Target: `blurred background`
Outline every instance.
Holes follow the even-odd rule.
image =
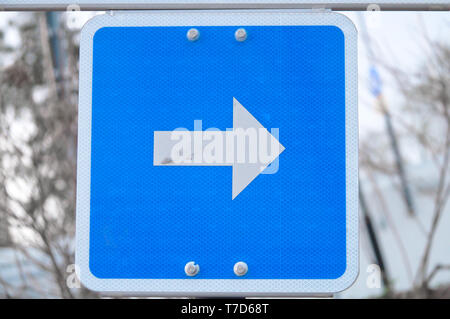
[[[448,202],[450,195],[450,14],[446,12],[345,12],[359,29],[360,239],[360,274],[354,286],[334,297],[341,298],[450,298],[450,206]],[[88,12],[0,12],[0,298],[95,298],[100,296],[83,288],[74,274],[75,198],[76,172],[78,69],[80,29],[87,20],[98,13]]]

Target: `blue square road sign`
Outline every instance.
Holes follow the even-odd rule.
[[[77,261],[82,282],[89,288],[100,291],[139,292],[156,295],[288,295],[335,292],[346,288],[355,280],[358,270],[357,176],[358,172],[356,30],[348,19],[336,13],[295,13],[279,12],[194,12],[128,13],[99,16],[90,21],[82,30],[81,49],[77,215]]]

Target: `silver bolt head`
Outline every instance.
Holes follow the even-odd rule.
[[[195,41],[199,39],[200,33],[197,29],[193,28],[189,29],[187,33],[187,37],[189,41]]]
[[[240,261],[242,262],[237,262],[234,266],[234,273],[238,276],[243,276],[247,274],[248,270],[248,265],[244,262]]]
[[[237,29],[235,33],[235,37],[237,41],[241,42],[245,41],[247,37],[247,33],[245,29],[244,28],[240,28],[238,29]]]
[[[375,4],[369,4],[367,7],[367,11],[381,11],[381,7],[379,5]]]
[[[195,262],[191,261],[186,264],[184,269],[186,274],[186,275],[191,277],[196,276],[199,272],[200,269],[199,265],[196,265]]]

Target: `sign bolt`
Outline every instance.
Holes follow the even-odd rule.
[[[187,276],[191,276],[192,277],[197,275],[198,274],[200,269],[199,265],[196,265],[195,262],[191,261],[192,262],[188,262],[185,266],[185,272]]]
[[[235,33],[235,37],[237,41],[241,42],[245,41],[247,37],[247,33],[245,29],[241,28],[240,28],[238,29],[237,29]]]
[[[234,273],[238,276],[244,276],[248,271],[248,265],[244,262],[237,262],[234,266]]]
[[[189,41],[194,41],[198,40],[199,36],[200,36],[200,32],[196,29],[194,28],[190,28],[192,29],[189,29],[187,33],[187,37]]]

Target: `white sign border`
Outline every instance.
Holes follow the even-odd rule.
[[[313,294],[329,294],[341,291],[349,287],[356,280],[359,270],[358,203],[358,154],[357,67],[357,31],[352,22],[343,15],[331,12],[325,13],[302,13],[290,11],[172,11],[161,11],[153,13],[123,13],[111,15],[106,14],[94,17],[84,27],[81,34],[80,53],[79,107],[78,130],[77,204],[76,221],[76,260],[78,275],[83,285],[92,290],[111,293],[129,293],[159,296],[299,296]],[[104,27],[143,26],[239,26],[241,25],[332,25],[341,29],[345,37],[346,135],[346,205],[347,213],[346,220],[347,268],[344,274],[336,279],[119,279],[103,279],[95,277],[89,270],[90,176],[91,152],[92,65],[93,57],[93,41],[96,31]]]

